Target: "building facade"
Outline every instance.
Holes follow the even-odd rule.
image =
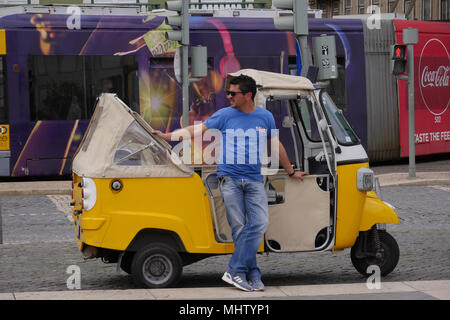
[[[450,0],[307,0],[310,9],[317,9],[322,10],[322,17],[327,18],[331,18],[337,15],[353,15],[373,13],[397,13],[404,14],[408,19],[438,21],[450,21]],[[40,4],[44,5],[51,4],[88,4],[93,3],[97,4],[126,3],[148,3],[152,4],[157,8],[163,8],[166,0],[0,0],[0,4]],[[225,0],[224,2],[246,3],[251,2],[255,4],[254,8],[271,8],[272,4],[272,0]],[[189,0],[195,3],[221,2],[217,0]],[[409,9],[412,3],[414,8]],[[406,14],[410,11],[409,15]]]
[[[407,14],[410,6],[414,5],[408,17],[410,19],[419,20],[450,21],[450,0],[308,0],[309,6],[312,9],[318,9],[323,10],[322,17],[330,18],[337,15],[353,15],[362,14],[385,13],[402,13]]]

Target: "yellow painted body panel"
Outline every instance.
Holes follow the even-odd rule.
[[[0,29],[0,55],[6,55],[7,52],[6,47],[6,34],[4,29]]]
[[[72,211],[73,209],[73,211],[82,209],[81,204],[81,188],[77,186],[81,181],[81,177],[75,174],[73,174],[73,185],[72,196],[74,204]],[[84,234],[83,236],[80,236],[80,238],[76,237],[76,240],[77,246],[81,252],[82,248],[83,250],[83,241],[80,239],[84,238]],[[77,235],[77,222],[80,217],[81,216],[78,216],[72,215],[74,224],[73,228],[74,228],[75,235]]]
[[[336,238],[334,251],[338,251],[353,246],[360,231],[367,231],[374,225],[378,223],[398,223],[398,217],[393,209],[377,198],[375,192],[371,191],[359,191],[357,188],[357,171],[361,168],[369,168],[368,163],[357,163],[359,164],[339,165],[337,168],[338,181],[336,229]]]
[[[356,185],[357,179],[357,170],[363,167],[368,168],[368,163],[357,163],[359,164],[339,165],[337,168],[337,205],[336,228],[336,238],[334,250],[341,250],[353,246],[359,232],[359,228],[361,220],[361,215],[364,204],[365,197],[365,193],[358,190]]]
[[[157,229],[171,231],[179,236],[187,252],[193,253],[228,254],[234,251],[233,243],[218,243],[215,238],[208,194],[200,177],[196,174],[191,177],[175,178],[129,178],[119,179],[123,185],[122,191],[111,190],[112,179],[93,179],[97,189],[97,201],[93,208],[74,218],[74,229],[77,234],[80,229],[80,236],[77,240],[78,248],[82,250],[83,244],[122,251],[126,249],[138,233],[144,229]],[[336,234],[334,252],[353,246],[360,231],[366,231],[377,223],[398,223],[398,218],[393,209],[378,199],[374,191],[365,192],[357,190],[357,171],[363,167],[368,167],[368,162],[338,166]],[[81,210],[81,188],[77,185],[82,179],[74,174],[74,210]],[[264,250],[264,243],[259,248],[260,252]],[[79,218],[80,228],[76,226]]]
[[[361,220],[360,231],[366,231],[370,229],[374,224],[379,223],[400,223],[397,215],[393,209],[380,200],[378,198],[375,192],[371,191],[372,192],[367,192],[367,194],[364,206],[362,218]]]
[[[0,124],[0,150],[10,150],[10,138],[9,125],[5,124]]]
[[[108,219],[104,218],[90,218],[84,217],[83,219],[83,223],[82,225],[84,230],[97,230],[101,228],[106,221]]]
[[[180,238],[187,251],[191,253],[208,253],[221,254],[232,253],[234,249],[233,243],[218,243],[215,239],[208,194],[199,175],[185,178],[134,178],[120,179],[123,185],[122,190],[118,192],[112,190],[110,186],[113,179],[93,179],[97,188],[97,200],[95,205],[90,211],[83,211],[81,218],[81,232],[80,242],[97,247],[119,250],[125,250],[139,231],[148,228],[166,230],[175,232]]]

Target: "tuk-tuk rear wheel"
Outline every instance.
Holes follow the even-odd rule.
[[[136,284],[152,288],[161,288],[173,286],[179,281],[182,273],[182,260],[178,253],[172,248],[164,244],[152,244],[137,251],[133,258],[131,269],[133,278]]]
[[[361,234],[358,238],[355,244],[351,249],[351,260],[353,265],[358,272],[364,276],[369,277],[372,273],[367,272],[368,267],[372,265],[376,265],[380,268],[380,272],[381,276],[385,276],[394,270],[397,265],[399,258],[400,253],[398,245],[396,241],[390,234],[383,230],[377,230],[381,248],[380,252],[381,256],[377,257],[375,252],[368,254],[362,258],[357,257],[357,248],[359,244],[358,241],[362,241]]]

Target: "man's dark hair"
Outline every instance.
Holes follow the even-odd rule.
[[[232,78],[229,83],[235,85],[239,85],[240,90],[244,93],[252,92],[252,100],[254,101],[255,96],[257,89],[256,83],[254,79],[248,76],[244,75],[239,75],[239,76]]]

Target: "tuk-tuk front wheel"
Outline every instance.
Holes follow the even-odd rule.
[[[164,244],[152,244],[137,251],[133,258],[131,270],[134,281],[139,285],[143,285],[152,288],[161,288],[173,286],[178,282],[181,277],[182,271],[182,260],[178,253],[172,248]]]
[[[392,272],[397,265],[400,253],[398,245],[395,239],[390,234],[383,230],[371,230],[364,233],[360,233],[356,242],[351,249],[351,261],[356,270],[362,275],[368,277],[373,273],[368,273],[368,266],[375,265],[379,267],[381,276],[384,276]],[[373,237],[370,233],[374,231],[378,233],[379,249],[376,248]]]

